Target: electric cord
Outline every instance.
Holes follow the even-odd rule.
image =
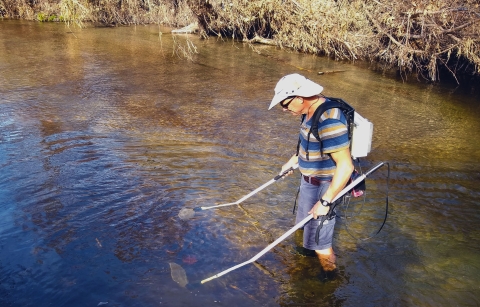
[[[349,222],[348,221],[349,217],[347,216],[351,198],[350,196],[344,198],[345,210],[344,216],[345,218],[345,227],[347,232],[350,236],[356,240],[361,241],[365,241],[370,239],[378,235],[383,228],[386,222],[388,215],[388,207],[389,203],[388,202],[389,186],[390,170],[390,166],[388,162],[385,162],[387,165],[386,191],[385,210],[385,214],[382,223],[379,228],[376,232],[372,232],[372,234],[364,238],[359,238],[352,234],[348,226]],[[363,196],[363,200],[360,209],[355,215],[351,215],[350,218],[351,219],[359,215],[362,211],[366,202],[367,191],[365,189]],[[363,171],[361,170],[360,161],[359,163],[359,168],[362,175]]]
[[[356,240],[361,241],[365,241],[370,239],[378,235],[383,228],[385,224],[388,217],[388,202],[389,186],[390,170],[390,166],[388,162],[385,162],[387,165],[386,194],[385,209],[385,213],[383,221],[378,230],[367,237],[363,238],[359,238],[352,234],[348,226],[349,222],[348,221],[349,217],[347,216],[351,198],[351,194],[342,198],[343,199],[341,205],[345,205],[345,211],[344,215],[345,221],[345,227],[347,232],[350,236]],[[350,219],[354,218],[359,215],[362,211],[366,203],[367,191],[366,189],[363,194],[363,200],[360,208],[356,214],[350,216]],[[298,188],[295,199],[292,214],[295,214],[295,209],[296,209],[300,188]],[[358,166],[360,175],[363,175],[363,171],[361,167],[360,159],[357,157]]]

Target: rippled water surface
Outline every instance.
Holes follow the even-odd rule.
[[[0,306],[478,306],[480,277],[480,189],[479,94],[473,90],[467,91],[448,86],[424,85],[373,72],[359,64],[351,65],[263,46],[250,46],[225,40],[189,38],[198,50],[190,62],[180,56],[188,46],[184,36],[173,38],[166,29],[151,26],[75,29],[60,25],[1,20],[0,29]],[[296,233],[255,262],[195,288],[187,287],[252,257],[294,225],[292,211],[299,175],[282,180],[239,205],[198,212],[191,218],[181,219],[178,215],[181,209],[233,202],[272,178],[295,149],[300,120],[277,109],[266,111],[278,78],[297,71],[323,85],[327,96],[342,97],[374,124],[373,152],[362,162],[364,170],[382,160],[391,162],[389,217],[381,233],[369,241],[355,240],[372,234],[383,222],[386,168],[376,173],[367,182],[371,196],[364,206],[358,201],[340,209],[343,215],[339,220],[334,242],[340,270],[337,280],[320,282],[317,260],[294,252],[301,239]],[[343,71],[319,76],[317,71]]]

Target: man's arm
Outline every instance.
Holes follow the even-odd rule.
[[[349,148],[336,152],[330,154],[332,158],[336,164],[336,169],[333,176],[332,181],[329,187],[325,193],[322,198],[330,203],[334,199],[341,190],[345,187],[349,180],[354,169],[351,157]],[[313,213],[315,219],[319,216],[328,214],[329,208],[321,205],[319,200],[309,212],[309,214]]]

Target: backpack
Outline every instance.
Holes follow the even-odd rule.
[[[319,141],[321,154],[323,155],[323,147],[321,139],[318,133],[318,126],[321,115],[326,111],[333,108],[337,108],[341,110],[345,117],[347,122],[347,131],[350,142],[350,148],[351,156],[355,159],[359,157],[365,157],[371,150],[371,144],[373,132],[373,124],[355,111],[355,109],[342,99],[325,97],[326,101],[319,106],[315,111],[312,117],[312,125],[308,133],[307,138],[306,156],[309,161],[309,155],[308,150],[310,135],[311,134]],[[300,137],[297,146],[297,157],[298,155],[301,142]],[[301,120],[304,121],[306,115],[304,113]]]

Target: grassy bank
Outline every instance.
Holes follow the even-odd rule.
[[[0,0],[0,15],[9,18],[17,18],[29,20],[63,22],[73,23],[77,25],[81,26],[86,22],[92,22],[99,26],[109,26],[143,24],[159,24],[169,26],[182,26],[197,20],[184,0]]]
[[[387,69],[394,68],[406,75],[416,73],[428,80],[437,81],[443,73],[455,77],[480,76],[480,6],[477,0],[389,0],[260,0],[256,1],[238,0],[221,1],[217,0],[77,0],[0,0],[0,15],[7,17],[45,21],[84,22],[92,22],[104,25],[121,25],[153,23],[179,27],[198,21],[203,36],[218,35],[252,42],[261,42],[305,52],[328,56],[340,60],[363,60],[380,63]]]

